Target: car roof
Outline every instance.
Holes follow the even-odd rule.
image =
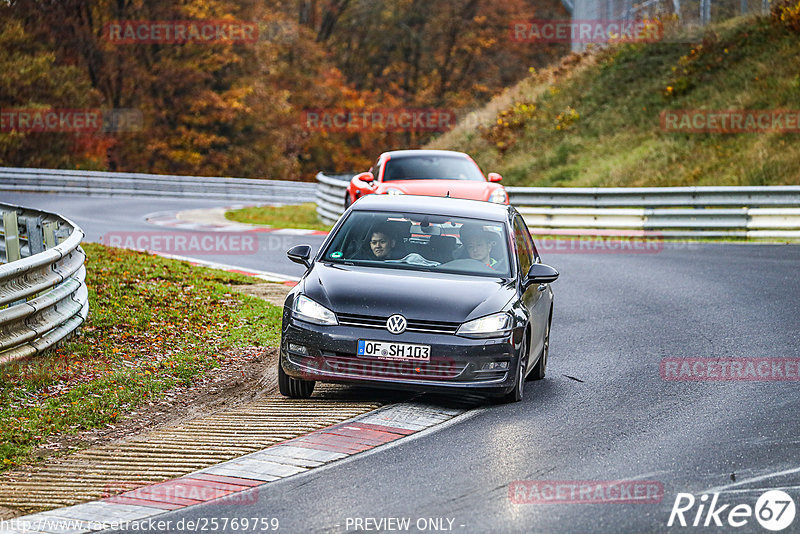
[[[446,150],[437,150],[409,149],[407,150],[397,150],[383,153],[380,157],[388,156],[392,159],[396,159],[408,157],[433,156],[441,156],[458,157],[472,159],[466,153]]]
[[[506,221],[509,217],[509,213],[513,211],[513,207],[485,201],[460,199],[443,197],[434,197],[415,195],[366,195],[355,202],[351,209],[355,211],[369,211],[380,210],[460,217],[473,218],[496,221]]]

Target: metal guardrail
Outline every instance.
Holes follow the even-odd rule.
[[[800,186],[750,186],[714,187],[697,187],[593,188],[558,188],[506,187],[510,200],[524,217],[532,232],[540,234],[600,235],[636,235],[669,238],[704,237],[760,238],[800,238]],[[348,183],[353,174],[328,176],[320,172],[317,176],[317,214],[326,224],[334,224],[344,211],[344,198]]]
[[[67,219],[51,213],[0,203],[3,224],[0,251],[4,261],[0,266],[0,364],[32,355],[52,347],[76,331],[87,318],[89,310],[88,293],[85,281],[84,252],[79,246],[85,234],[79,227]]]
[[[237,201],[253,203],[297,203],[313,201],[315,184],[280,180],[267,180],[239,178],[205,177],[89,171],[0,167],[0,191],[69,193],[93,196],[130,196],[169,197]]]
[[[625,207],[659,208],[666,207],[694,207],[698,208],[715,207],[800,207],[800,186],[697,186],[693,187],[659,187],[609,188],[507,187],[512,203],[519,206],[547,206],[592,208]]]
[[[345,194],[350,180],[355,174],[327,175],[320,172],[316,176],[317,184],[316,195],[317,213],[320,220],[327,224],[333,224],[337,221],[344,211]]]

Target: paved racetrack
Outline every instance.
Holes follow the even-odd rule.
[[[220,200],[201,200],[119,197],[108,198],[58,194],[24,193],[11,193],[3,192],[0,197],[3,202],[52,211],[71,219],[85,231],[87,241],[99,242],[107,233],[142,232],[180,234],[189,235],[193,231],[176,228],[161,227],[147,223],[146,218],[155,213],[176,213],[183,210],[218,207],[222,204]],[[318,248],[325,236],[312,235],[304,236],[279,236],[266,233],[254,233],[259,243],[256,254],[242,254],[212,253],[195,256],[202,260],[233,265],[244,268],[279,273],[298,278],[304,273],[304,268],[289,261],[284,253],[295,244],[304,242]],[[188,254],[176,252],[179,256]]]
[[[527,384],[523,403],[480,408],[436,430],[259,488],[257,503],[243,506],[206,504],[159,516],[174,522],[190,518],[277,517],[283,532],[353,532],[356,518],[410,518],[412,532],[421,518],[451,518],[453,532],[664,532],[678,492],[699,494],[715,487],[721,504],[730,504],[720,519],[736,504],[755,505],[757,497],[767,489],[783,488],[797,501],[800,491],[800,422],[800,382],[794,381],[665,381],[659,371],[663,358],[800,358],[800,247],[782,245],[682,244],[651,253],[562,254],[542,246],[543,259],[563,273],[554,286],[555,298],[551,358],[546,380]],[[580,481],[636,480],[663,483],[664,499],[655,504],[514,504],[509,497],[509,483],[520,481]],[[168,209],[154,201],[118,201],[104,208],[95,200],[54,200],[33,205],[63,212],[96,237],[106,225],[144,228],[141,212]],[[277,258],[243,258],[269,270],[281,269]],[[753,517],[738,532],[764,532]],[[187,208],[208,206],[212,203],[180,202]],[[800,516],[785,532],[800,531]],[[5,200],[22,203],[31,194]],[[685,515],[692,522],[698,505]]]
[[[764,490],[784,487],[797,500],[800,477],[798,462],[800,388],[797,382],[667,382],[660,377],[659,362],[666,357],[800,357],[800,281],[797,275],[800,247],[776,246],[701,245],[689,250],[666,250],[656,254],[577,255],[551,254],[544,258],[563,272],[554,286],[556,298],[551,361],[546,380],[527,384],[523,403],[486,407],[443,429],[261,488],[256,505],[241,507],[205,505],[162,516],[166,519],[251,516],[276,517],[288,532],[347,532],[356,518],[410,517],[413,526],[419,518],[451,518],[456,532],[644,532],[665,530],[676,494],[727,486],[718,503],[753,505]],[[660,504],[513,504],[509,498],[509,483],[520,480],[622,480],[658,481],[664,485],[664,498]],[[752,517],[742,532],[762,531]],[[789,474],[747,481],[787,470]],[[697,506],[685,515],[693,522]]]

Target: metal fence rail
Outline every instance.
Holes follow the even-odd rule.
[[[650,235],[673,238],[696,237],[769,238],[800,238],[800,186],[741,186],[737,187],[658,187],[636,188],[558,188],[506,187],[511,202],[520,211],[533,232],[541,234],[600,235]],[[320,172],[317,176],[317,211],[319,218],[328,224],[333,224],[344,211],[345,191],[352,174],[328,176]]]
[[[96,196],[132,196],[169,197],[237,201],[255,203],[297,203],[313,201],[315,184],[280,180],[266,180],[239,178],[201,177],[131,173],[0,167],[0,191],[69,193]]]
[[[592,208],[621,207],[659,208],[666,207],[694,207],[698,208],[715,207],[800,207],[800,186],[698,186],[690,187],[595,188],[521,187],[506,187],[513,204],[519,206],[547,206]]]
[[[355,174],[327,175],[320,172],[316,175],[317,183],[316,196],[317,212],[318,216],[324,223],[329,224],[335,223],[344,211],[345,193],[350,180]]]
[[[46,212],[0,203],[3,225],[0,252],[3,262],[0,266],[0,364],[29,356],[48,349],[74,332],[87,319],[89,310],[88,293],[85,282],[84,251],[79,247],[84,234],[80,228],[66,218]]]

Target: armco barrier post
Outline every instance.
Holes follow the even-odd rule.
[[[55,222],[48,222],[43,225],[43,231],[44,245],[45,249],[49,249],[56,246],[56,240],[55,233],[59,225]]]
[[[45,251],[43,236],[42,217],[40,216],[35,217],[31,216],[27,216],[19,218],[24,222],[26,228],[26,232],[29,250],[29,254],[32,255]]]
[[[20,250],[18,224],[16,211],[3,211],[3,227],[4,231],[6,263],[10,263],[21,258]]]

